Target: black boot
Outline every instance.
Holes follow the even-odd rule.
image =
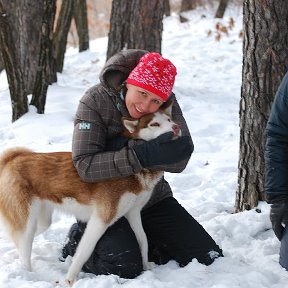
[[[122,217],[115,223],[107,229],[107,230],[99,240],[95,248],[89,258],[83,266],[82,271],[95,274],[96,275],[108,275],[112,274],[117,275],[123,278],[134,278],[139,275],[140,275],[143,270],[142,262],[142,258],[137,239],[126,218]],[[65,261],[68,255],[73,256],[84,232],[87,224],[79,221],[77,223],[73,224],[67,236],[66,242],[62,250],[62,254],[61,261]]]
[[[81,239],[86,227],[86,223],[80,222],[76,222],[78,223],[74,223],[71,227],[66,238],[64,245],[62,249],[62,254],[59,258],[60,261],[64,262],[66,258],[70,255],[70,256],[74,256],[76,249]]]

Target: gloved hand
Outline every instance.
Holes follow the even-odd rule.
[[[186,136],[180,137],[174,140],[172,138],[174,134],[172,132],[168,132],[163,134],[152,140],[143,143],[139,145],[134,145],[132,148],[135,152],[141,164],[144,168],[148,168],[156,165],[171,164],[176,163],[189,157],[193,151],[194,147],[190,142],[190,137]]]
[[[284,229],[283,223],[285,225],[287,225],[288,223],[288,201],[283,200],[283,201],[276,202],[271,205],[270,215],[270,219],[272,223],[272,228],[279,241],[281,241],[283,235]]]

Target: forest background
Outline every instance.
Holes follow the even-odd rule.
[[[248,256],[248,262],[250,263],[254,261],[251,257],[253,255],[257,258],[256,245],[253,245],[250,256],[248,250],[242,246],[243,244],[236,241],[242,239],[238,233],[237,226],[240,230],[241,225],[233,225],[233,221],[237,218],[236,223],[244,215],[250,215],[251,219],[247,218],[247,222],[248,236],[249,239],[243,241],[249,241],[250,236],[254,244],[258,241],[258,245],[263,244],[263,241],[269,244],[263,246],[264,251],[261,252],[258,260],[268,266],[271,271],[278,271],[276,274],[269,274],[267,282],[271,284],[273,279],[278,279],[275,275],[278,273],[282,278],[283,275],[276,269],[274,264],[277,263],[277,249],[279,248],[275,238],[274,240],[268,218],[267,219],[269,205],[263,205],[265,202],[265,195],[263,187],[264,173],[264,163],[263,159],[264,143],[264,131],[274,97],[279,84],[287,69],[287,61],[288,47],[287,43],[288,35],[287,31],[288,27],[287,23],[288,5],[288,1],[272,1],[268,0],[256,1],[251,0],[239,1],[234,2],[231,0],[229,3],[228,8],[231,3],[236,5],[241,12],[243,9],[243,20],[241,30],[237,31],[240,37],[242,46],[242,54],[237,54],[233,55],[228,53],[222,45],[227,37],[231,34],[229,25],[233,25],[230,20],[230,16],[223,26],[218,24],[224,22],[216,20],[211,21],[212,25],[205,32],[206,39],[213,39],[214,43],[210,41],[209,44],[211,48],[216,49],[222,48],[224,53],[215,57],[216,64],[212,63],[211,69],[216,66],[220,71],[227,58],[230,57],[231,61],[236,57],[238,61],[242,61],[242,76],[237,73],[237,79],[233,78],[236,74],[231,74],[226,80],[226,84],[219,87],[228,93],[226,95],[233,95],[227,92],[230,88],[230,83],[232,86],[233,81],[241,81],[241,95],[236,95],[239,99],[239,104],[238,111],[234,112],[233,117],[239,117],[239,130],[240,142],[234,142],[239,149],[238,170],[237,168],[238,176],[236,188],[231,191],[228,191],[235,196],[235,205],[233,212],[237,212],[246,210],[250,210],[249,214],[235,214],[235,218],[224,218],[229,219],[232,223],[226,225],[223,229],[219,227],[219,230],[214,233],[224,233],[224,239],[229,239],[229,233],[232,233],[232,241],[228,242],[232,246],[234,245],[235,250],[243,248],[243,254],[239,252],[240,258],[245,263],[245,267],[244,271],[246,271],[247,260],[245,256],[245,252]],[[207,57],[202,59],[202,65],[211,64],[208,60],[208,56],[213,58],[213,53],[220,52],[210,50],[205,39],[197,33],[202,29],[197,24],[202,21],[204,23],[207,16],[200,8],[207,9],[211,9],[212,18],[214,18],[219,1],[202,1],[201,5],[190,15],[189,12],[180,12],[182,2],[178,1],[169,1],[175,8],[170,17],[164,16],[164,22],[174,17],[176,17],[183,26],[175,25],[175,29],[188,25],[189,28],[193,26],[197,29],[192,31],[190,35],[194,42],[189,42],[191,45],[185,45],[187,38],[183,38],[178,34],[173,30],[170,31],[173,36],[179,39],[178,48],[179,49],[184,46],[186,49],[181,50],[183,55],[191,53],[197,53],[196,46],[197,41],[202,41],[207,45],[202,47],[202,51],[206,51],[206,56],[200,50],[199,54]],[[185,95],[189,95],[187,83],[193,83],[193,89],[203,89],[204,87],[200,87],[201,82],[197,83],[187,78],[186,81],[179,80],[184,89],[179,89],[177,94],[178,96],[184,95],[182,101],[189,107],[190,102],[189,99],[184,97]],[[3,138],[3,144],[6,144],[6,140],[8,141],[13,134],[6,134],[6,130],[9,131],[9,127],[13,127],[14,131],[18,131],[17,127],[21,126],[26,118],[19,117],[19,121],[14,119],[14,126],[7,125],[1,131]],[[212,79],[210,85],[205,86],[205,91],[201,90],[202,96],[209,91],[213,94],[213,89],[216,89],[216,84],[220,83],[223,78],[227,76],[222,75],[222,77],[217,79],[218,83],[215,83]],[[68,47],[72,48],[78,45],[77,44],[75,29],[71,29],[69,33]],[[105,58],[103,54],[103,49],[106,50],[108,45],[102,47],[100,43],[102,38],[98,38],[95,36],[100,42],[96,42],[101,48],[101,55],[99,55],[99,63],[104,64]],[[207,217],[211,220],[206,223],[209,227],[216,222],[208,217],[205,209],[199,208],[202,213],[200,217]],[[108,24],[103,24],[102,32],[109,35],[111,25],[110,20]],[[1,95],[7,99],[7,95],[11,97],[13,90],[10,84],[8,85],[11,94],[1,91]],[[65,78],[67,71],[58,72],[58,77],[60,82]],[[177,62],[177,55],[174,54],[167,49],[167,43],[166,41],[164,53],[172,56],[173,54]],[[193,102],[197,107],[199,111],[204,113],[206,111],[200,109],[202,103],[197,103],[195,98],[192,97]],[[30,102],[29,105],[30,110],[28,111],[28,105],[25,115],[28,113],[27,117],[32,116],[28,112],[31,112],[31,107],[33,107],[33,102],[31,106],[31,93],[28,97]],[[195,189],[191,186],[197,186],[197,182],[193,181],[196,175],[192,174],[190,183],[191,187],[189,189]],[[70,76],[76,73],[81,66],[72,68],[69,72]],[[6,113],[1,114],[2,123],[6,123],[4,117],[10,117],[11,113]],[[222,159],[226,159],[224,153],[220,153],[222,149],[219,149],[219,164]],[[205,104],[207,108],[213,106],[213,99],[212,98]],[[40,120],[37,118],[32,118],[30,119],[31,123],[26,126],[31,128],[32,122]],[[216,211],[212,210],[217,214],[223,207],[216,205]],[[113,4],[121,2],[120,0],[113,0],[111,4],[110,12],[111,11]],[[213,201],[210,200],[204,203],[211,208],[211,202],[213,207]],[[87,3],[88,11],[96,2]],[[11,1],[0,0],[0,8],[3,3],[11,3]],[[3,83],[3,76],[6,72],[1,72],[1,86]],[[223,112],[231,108],[224,107],[224,103],[220,103],[223,107]],[[224,181],[219,181],[218,184],[213,182],[216,185],[225,185]],[[0,20],[5,20],[4,13],[0,14]],[[154,1],[150,0],[148,4],[155,3],[159,3],[162,1]],[[47,112],[41,110],[39,111],[36,110],[40,115]],[[27,100],[23,96],[23,103],[29,104]],[[101,17],[109,19],[109,13],[105,17],[104,13]],[[181,66],[180,64],[179,69],[185,70],[186,66]],[[222,223],[226,223],[224,219],[215,217],[215,219],[221,219]],[[181,183],[175,182],[178,186],[177,187],[182,188]],[[215,75],[210,74],[206,72],[213,79],[215,79]],[[273,265],[269,266],[271,259],[274,259]],[[92,16],[90,16],[88,21],[93,23]],[[53,98],[55,105],[60,101]],[[127,3],[138,2],[133,0],[134,1],[122,1]],[[142,8],[138,10],[134,10],[134,12],[142,12]],[[232,18],[236,23],[236,17],[234,14]],[[187,71],[187,76],[192,75],[190,71]],[[0,30],[4,27],[0,21]],[[198,199],[199,201],[205,196],[201,195]],[[229,269],[224,265],[220,266],[225,269]],[[20,93],[26,90],[24,89],[19,89]],[[218,143],[221,143],[222,139],[217,139]],[[255,226],[258,222],[259,227],[255,229]],[[253,218],[257,223],[252,224]],[[1,38],[2,42],[8,38]],[[188,57],[187,62],[193,60]],[[216,236],[223,241],[223,237]],[[34,135],[29,134],[32,140]],[[142,0],[142,4],[146,2],[147,4],[147,1]],[[73,78],[76,83],[78,78]],[[79,53],[79,57],[85,54]],[[21,84],[15,88],[21,88]],[[61,93],[55,93],[60,97]],[[230,148],[225,146],[228,152]],[[267,258],[261,258],[264,254]],[[6,106],[2,106],[1,109],[6,108]],[[105,12],[100,11],[99,15]],[[226,34],[225,28],[227,29],[228,34]],[[93,49],[95,49],[95,44],[93,44]],[[21,70],[16,68],[16,72]],[[74,85],[71,81],[69,85]],[[50,93],[47,97],[51,97],[51,93]],[[202,147],[206,147],[205,142]],[[220,147],[214,147],[214,149],[218,149]],[[193,190],[193,195],[195,196],[195,191]],[[197,40],[193,37],[198,36]],[[210,168],[213,168],[209,165],[206,165]],[[231,260],[228,256],[228,262]],[[48,84],[52,87],[56,87],[55,86]],[[23,132],[28,130],[22,129]],[[10,145],[15,142],[11,141]],[[125,14],[121,14],[122,18]],[[176,49],[176,45],[172,48]],[[47,129],[46,125],[43,129]],[[264,269],[263,265],[259,265]],[[65,57],[70,55],[65,54]],[[50,104],[52,99],[49,99]],[[19,139],[24,139],[21,136]],[[218,118],[215,116],[214,120]],[[270,287],[268,285],[263,287]],[[221,100],[224,101],[225,97]],[[97,59],[92,61],[98,61]],[[61,105],[65,105],[63,102]],[[89,70],[86,66],[87,71]],[[14,52],[10,50],[9,52]],[[188,173],[190,176],[190,171]]]

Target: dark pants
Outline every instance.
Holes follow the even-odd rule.
[[[288,270],[288,227],[286,227],[283,234],[281,241],[280,252],[280,257],[279,262],[281,266],[287,270]]]
[[[144,229],[148,238],[149,250],[149,260],[159,264],[164,264],[171,260],[176,260],[180,266],[185,266],[194,258],[206,265],[213,263],[214,259],[223,256],[222,251],[216,244],[212,238],[196,220],[179,204],[175,198],[170,197],[161,201],[155,205],[142,211],[142,220]],[[102,274],[116,274],[123,278],[133,278],[139,275],[143,271],[141,253],[134,233],[130,227],[128,221],[123,217],[110,227],[107,230],[97,244],[92,255],[83,267],[83,271],[93,273],[97,275]]]

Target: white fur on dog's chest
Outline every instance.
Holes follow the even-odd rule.
[[[116,218],[119,218],[119,215],[125,215],[131,208],[132,207],[140,207],[140,209],[144,206],[147,201],[146,201],[148,198],[149,197],[148,192],[144,192],[139,196],[138,194],[137,197],[134,193],[128,192],[124,194],[123,194],[119,202],[117,211],[116,216],[117,214]],[[144,201],[144,205],[143,203]]]
[[[64,198],[63,203],[59,205],[57,204],[52,205],[58,210],[76,216],[77,219],[82,221],[86,222],[90,219],[91,215],[95,209],[95,207],[93,203],[90,204],[92,205],[85,205],[81,204],[76,200],[72,198]]]
[[[149,191],[153,189],[155,186],[160,180],[164,174],[164,173],[160,171],[153,175],[149,174],[151,173],[146,174],[144,171],[144,173],[136,174],[137,177],[141,184],[143,188],[143,190]]]

